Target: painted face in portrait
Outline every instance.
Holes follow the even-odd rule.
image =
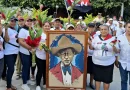
[[[74,55],[74,53],[72,49],[70,48],[66,48],[68,49],[65,49],[58,54],[61,59],[61,62],[66,66],[70,65],[73,59]]]

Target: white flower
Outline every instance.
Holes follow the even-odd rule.
[[[5,24],[5,20],[1,20],[1,24]]]

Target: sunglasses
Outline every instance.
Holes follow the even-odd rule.
[[[27,20],[27,22],[32,22],[32,19],[28,19],[30,20]]]
[[[12,22],[17,22],[14,20],[9,20]]]
[[[3,17],[1,16],[0,16],[1,19]]]
[[[24,19],[20,19],[18,20],[19,22],[24,21]]]

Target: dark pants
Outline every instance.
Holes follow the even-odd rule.
[[[6,77],[7,69],[6,61],[4,59],[4,69],[2,74],[2,78],[5,78]]]
[[[128,84],[127,86],[128,78],[128,74],[129,76],[130,77],[130,71],[124,70],[122,66],[121,67],[121,63],[119,63],[119,67],[121,79],[121,90],[128,90]],[[129,86],[130,84],[130,78],[129,79]]]
[[[36,64],[38,69],[36,77],[36,80],[37,86],[40,86],[41,79],[43,75],[43,85],[47,84],[46,83],[46,60],[42,60],[36,57]]]
[[[0,59],[0,79],[1,79],[4,67],[4,58]]]
[[[7,88],[11,88],[12,77],[15,69],[14,68],[17,56],[17,54],[13,54],[9,55],[5,55],[5,59],[7,66],[7,77],[6,75],[7,79]]]
[[[22,67],[22,74],[23,84],[26,84],[27,82],[30,78],[30,74],[31,60],[31,56],[30,55],[26,55],[20,52],[20,56],[21,62],[23,66]]]
[[[32,65],[32,61],[31,63],[31,74],[34,75],[35,74],[36,64],[33,68]]]

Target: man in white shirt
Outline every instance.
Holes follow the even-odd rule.
[[[109,34],[112,34],[110,35],[115,36],[116,34],[115,28],[117,27],[113,24],[113,19],[111,17],[108,22],[105,24],[109,26]]]
[[[116,17],[117,16],[113,16],[113,24],[118,27],[119,27],[119,24]]]
[[[119,27],[116,27],[116,37],[125,33],[125,28],[123,26],[123,22],[121,21],[119,21]]]
[[[129,74],[129,78],[130,76],[130,22],[129,22],[127,23],[126,24],[126,33],[125,33],[122,35],[121,35],[117,38],[119,42],[119,57],[120,55],[119,60],[119,66],[118,66],[118,62],[116,65],[118,68],[119,67],[120,72],[121,78],[121,90],[128,90],[127,86],[128,84],[127,85],[128,77]],[[129,86],[130,84],[130,78],[129,79]]]
[[[98,13],[97,17],[92,21],[95,23],[99,22],[97,23],[103,23],[104,22],[104,18],[102,17],[102,13]]]

